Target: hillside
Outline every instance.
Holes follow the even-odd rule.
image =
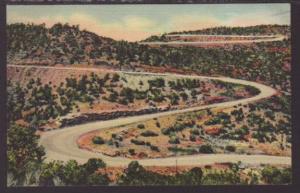
[[[54,25],[50,28],[46,28],[44,24],[39,25],[16,23],[7,26],[8,45],[8,62],[16,64],[20,63],[31,64],[49,65],[58,64],[76,64],[80,63],[93,64],[107,64],[104,62],[109,61],[113,63],[115,56],[118,51],[115,47],[123,42],[117,42],[112,39],[96,35],[94,33],[79,29],[79,26],[73,26],[66,24],[61,24],[59,23]]]
[[[281,35],[290,36],[290,27],[286,25],[256,25],[258,26],[240,27],[227,27],[223,26],[219,27],[209,28],[198,30],[192,30],[184,31],[172,32],[164,34],[160,36],[155,35],[145,39],[143,42],[161,41],[165,41],[169,40],[165,36],[178,34],[178,35],[182,34],[201,35],[243,35],[247,36],[260,35],[276,35],[280,34]]]
[[[68,185],[166,185],[233,184],[285,184],[291,181],[290,159],[292,143],[290,70],[291,72],[291,42],[289,37],[275,41],[246,44],[234,44],[210,48],[185,46],[181,47],[158,46],[154,47],[106,38],[67,24],[56,24],[49,29],[45,25],[21,24],[12,24],[7,26],[8,47],[7,88],[7,117],[9,121],[7,148],[9,185],[21,185],[25,181],[39,186]],[[176,171],[186,165],[198,167],[180,172]],[[29,175],[25,166],[30,166],[30,171],[39,171],[40,175]],[[148,171],[142,165],[147,162],[156,165]],[[113,167],[114,159],[123,168],[117,169]],[[176,167],[171,165],[174,175],[170,175],[170,165],[175,163]],[[220,167],[219,162],[225,162],[226,167]],[[237,156],[242,158],[243,163],[237,162]],[[131,158],[141,160],[132,162],[128,162]],[[151,170],[161,170],[157,174]],[[26,176],[30,176],[30,180],[24,180]],[[210,77],[195,76],[191,75],[205,75]]]
[[[258,26],[240,27],[224,27],[226,26],[210,28],[198,30],[190,31],[174,32],[168,33],[171,34],[187,34],[185,33],[192,34],[206,34],[219,35],[217,34],[226,35],[272,35],[279,34],[286,35],[290,33],[290,29],[289,26],[285,25],[256,25]]]
[[[150,71],[154,68],[158,68],[162,70],[169,68],[191,71],[198,74],[208,75],[225,76],[263,82],[277,89],[290,92],[290,84],[289,80],[290,66],[290,38],[282,41],[256,43],[250,46],[242,45],[232,45],[223,47],[211,48],[196,48],[187,46],[178,48],[173,47],[163,46],[156,48],[152,48],[146,45],[141,45],[124,41],[116,41],[109,38],[105,38],[84,30],[80,30],[78,26],[71,26],[67,24],[55,24],[52,28],[47,28],[43,25],[23,24],[11,24],[7,26],[8,44],[8,64],[29,64],[52,65],[60,64],[69,65],[76,64],[89,65],[99,65],[117,69],[130,70],[138,70],[145,71],[145,67]],[[270,26],[266,27],[256,26],[257,27],[237,28],[245,34],[250,31],[269,31],[286,33],[290,28],[286,26]],[[205,30],[214,33],[219,27]],[[230,29],[224,28],[223,33],[229,33]],[[232,33],[239,30],[232,28]]]

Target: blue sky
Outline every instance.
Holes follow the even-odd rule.
[[[44,23],[49,27],[58,22],[74,24],[78,24],[81,29],[86,29],[94,32],[100,35],[111,37],[118,40],[123,39],[130,41],[137,41],[154,34],[159,34],[167,32],[187,30],[194,30],[218,26],[246,26],[262,24],[290,24],[290,4],[219,4],[195,5],[187,4],[185,5],[67,5],[43,6],[33,5],[29,6],[13,5],[7,6],[7,23],[13,23],[17,22],[34,23],[39,24]]]

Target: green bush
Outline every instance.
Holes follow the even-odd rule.
[[[102,137],[98,136],[94,136],[96,137],[93,137],[92,142],[95,144],[104,144],[105,142]]]
[[[108,140],[107,142],[107,146],[108,145],[112,146],[113,145],[113,141],[112,140]]]
[[[114,144],[118,149],[120,145],[119,146],[119,142],[115,141]]]
[[[199,151],[200,153],[204,153],[209,154],[214,152],[212,147],[209,145],[202,145],[201,147],[200,145]]]
[[[116,136],[116,138],[114,139],[121,141],[123,141],[123,138],[120,136]]]
[[[156,122],[156,125],[159,129],[160,127],[160,123],[158,122]]]
[[[152,80],[148,80],[149,85],[150,89],[152,87],[164,87],[165,85],[165,80],[161,78],[159,78]]]
[[[180,141],[178,137],[176,136],[171,136],[169,140],[169,143],[172,144],[180,144]]]
[[[128,151],[130,154],[131,155],[135,155],[135,149],[129,149]]]
[[[153,145],[151,145],[150,148],[151,150],[159,152],[160,151],[158,147]]]
[[[105,168],[106,166],[105,162],[103,160],[95,158],[92,158],[90,159],[83,165],[87,172],[91,173],[95,171],[100,168]]]
[[[236,151],[236,147],[232,145],[228,145],[225,147],[225,151],[226,150],[230,152],[235,152]]]
[[[144,124],[139,124],[136,126],[140,129],[144,129],[145,128]]]
[[[106,174],[104,175],[97,173],[92,173],[94,174],[90,174],[87,178],[87,180],[86,184],[89,185],[108,185],[110,181],[107,175]]]
[[[175,131],[173,127],[169,127],[171,128],[165,128],[161,129],[161,133],[165,135],[169,135],[171,132]]]
[[[271,166],[267,166],[262,170],[261,175],[262,173],[262,179],[269,184],[290,184],[291,182],[292,173],[291,172],[291,168],[285,168],[281,169]]]
[[[114,75],[113,73],[112,82],[116,82],[119,81],[120,76],[118,75],[120,74],[115,73]]]
[[[190,137],[190,141],[191,141],[195,142],[196,140],[196,139],[195,135],[191,134]]]
[[[135,144],[136,145],[145,145],[145,142],[141,140],[133,139],[131,139],[131,143]]]
[[[193,129],[189,131],[191,132],[190,133],[194,135],[200,135],[200,133],[198,129]]]
[[[159,135],[155,132],[150,130],[148,130],[141,133],[141,135],[145,137],[152,137],[157,136]]]

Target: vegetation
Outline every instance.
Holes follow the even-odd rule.
[[[228,145],[225,147],[225,151],[226,150],[230,152],[235,152],[236,151],[236,147],[232,145]]]
[[[271,86],[277,90],[279,94],[268,99],[251,104],[245,107],[237,106],[230,113],[222,112],[216,113],[208,111],[209,120],[205,121],[201,127],[192,122],[177,121],[175,125],[161,128],[161,133],[169,137],[169,150],[177,154],[213,153],[220,149],[220,141],[225,140],[239,141],[245,143],[251,138],[260,143],[271,144],[276,141],[282,150],[287,149],[291,142],[291,87],[290,82],[291,54],[290,47],[290,26],[268,25],[230,28],[226,27],[220,27],[201,30],[169,33],[212,34],[263,35],[278,34],[288,35],[286,40],[273,42],[257,43],[250,46],[242,45],[236,45],[213,48],[170,47],[164,46],[158,48],[105,38],[70,25],[59,23],[48,29],[44,25],[22,24],[7,24],[8,48],[7,58],[9,64],[34,64],[43,65],[66,64],[108,65],[114,68],[134,69],[142,65],[153,67],[163,67],[206,75],[224,76],[261,82]],[[182,102],[189,102],[207,94],[207,83],[194,79],[181,79],[167,82],[162,77],[139,83],[140,87],[148,83],[149,90],[135,90],[121,85],[121,81],[127,81],[117,73],[107,74],[103,79],[94,73],[77,78],[68,77],[56,88],[49,83],[42,83],[40,78],[30,80],[25,86],[8,81],[7,94],[8,118],[11,122],[7,133],[8,177],[9,186],[32,185],[48,186],[61,185],[107,185],[112,183],[106,174],[98,171],[106,167],[104,161],[97,159],[92,159],[82,165],[73,160],[66,163],[55,161],[47,163],[43,161],[45,153],[42,147],[38,145],[38,136],[34,133],[49,120],[54,120],[75,110],[80,111],[78,104],[83,103],[87,104],[92,108],[94,103],[103,101],[127,105],[138,100],[144,100],[153,106],[158,103],[166,102],[170,105],[175,106]],[[148,171],[136,162],[131,162],[122,175],[118,178],[116,183],[120,185],[178,185],[257,184],[261,183],[270,184],[291,184],[291,168],[280,168],[269,166],[264,167],[256,173],[247,174],[248,179],[241,178],[244,175],[238,165],[233,164],[230,169],[223,171],[205,170],[198,168],[174,175],[164,175]],[[209,83],[217,89],[226,89],[221,95],[226,98],[241,98],[236,93],[241,85],[225,84],[219,81],[213,81]],[[144,146],[157,154],[163,150],[155,144],[138,139],[130,139],[133,145]],[[154,137],[160,135],[149,129],[145,130],[145,124],[140,124],[136,127],[141,130],[140,135],[144,137]],[[108,143],[119,148],[123,138],[115,134]],[[200,139],[206,142],[200,146],[191,146],[187,148],[177,147],[187,142],[192,143]],[[167,36],[152,36],[146,41],[167,41]],[[251,95],[256,95],[259,91],[251,86],[242,87]],[[105,140],[97,136],[92,139],[93,144],[105,144]],[[224,151],[231,152],[239,151],[232,145],[226,145]],[[219,131],[211,135],[204,130],[210,127]],[[25,121],[28,126],[22,126],[15,124],[19,120]],[[136,155],[136,149],[130,148],[127,152],[131,155]],[[187,136],[182,133],[189,128]],[[160,129],[160,122],[155,124]]]
[[[135,43],[131,43],[123,41],[115,41],[111,39],[98,36],[89,32],[79,30],[78,26],[63,25],[58,23],[51,28],[46,28],[45,25],[17,24],[11,24],[7,26],[8,44],[8,62],[11,63],[27,59],[32,60],[32,63],[43,63],[43,61],[51,61],[45,65],[63,63],[69,64],[76,63],[87,63],[96,64],[109,62],[117,67],[130,66],[135,62],[153,66],[164,66],[168,64],[174,67],[193,71],[201,74],[210,75],[216,74],[225,76],[251,80],[260,80],[265,82],[284,91],[290,91],[290,85],[289,81],[290,77],[290,39],[274,42],[258,43],[253,46],[234,45],[234,46],[222,48],[197,48],[185,47],[177,48],[167,47],[153,48]],[[267,25],[260,26],[230,28],[224,27],[204,29],[193,33],[228,34],[270,34],[277,33],[289,35],[290,30],[289,26]],[[113,63],[113,59],[117,60],[117,63]],[[32,58],[39,58],[37,61]]]
[[[251,175],[246,179],[242,178],[242,171],[238,164],[234,164],[228,169],[221,171],[203,169],[196,167],[188,171],[179,173],[175,175],[165,175],[148,171],[136,161],[131,162],[120,177],[114,182],[110,180],[107,174],[99,171],[107,166],[101,159],[91,158],[84,164],[80,165],[75,160],[71,160],[65,163],[58,161],[54,161],[46,163],[42,162],[44,155],[42,147],[38,146],[37,141],[38,137],[33,133],[33,129],[22,127],[15,125],[10,125],[8,132],[8,185],[11,186],[30,185],[39,186],[54,186],[101,185],[115,184],[122,185],[199,185],[203,184],[207,185],[226,184],[259,184],[259,176]],[[261,175],[260,179],[263,183],[272,184],[291,184],[291,168],[283,168],[281,169],[269,166],[265,166],[261,171]],[[134,149],[129,149],[131,154],[135,153]],[[21,156],[20,152],[25,152]]]
[[[131,139],[131,143],[135,144],[136,145],[145,145],[145,142],[141,140],[133,139]]]
[[[38,138],[33,128],[22,127],[15,124],[11,124],[8,129],[7,138],[8,172],[8,186],[15,186],[33,185],[44,186],[71,185],[73,186],[80,185],[107,185],[110,181],[106,174],[101,174],[97,172],[98,169],[106,167],[106,165],[102,160],[93,158],[89,160],[84,164],[80,165],[75,161],[71,160],[64,164],[61,161],[43,162],[45,154],[43,147],[38,145]]]
[[[285,25],[255,25],[257,26],[241,27],[217,27],[204,29],[200,30],[191,31],[173,32],[168,34],[199,34],[226,35],[270,35],[285,34],[289,33],[289,26]]]
[[[117,182],[120,185],[128,185],[132,186],[147,185],[223,185],[238,184],[242,185],[251,184],[259,184],[259,177],[256,175],[250,173],[249,178],[243,178],[241,174],[243,172],[240,168],[240,163],[232,164],[229,169],[219,171],[210,169],[211,170],[204,170],[198,167],[195,167],[188,171],[175,174],[177,175],[167,175],[159,174],[154,172],[148,171],[136,161],[132,161],[128,166],[123,175],[121,175]],[[278,178],[282,184],[287,184],[291,183],[291,175],[290,168],[280,169],[286,172],[278,174]],[[265,183],[267,183],[262,176],[261,180]],[[264,167],[263,171],[266,169]]]
[[[129,164],[127,169],[123,175],[118,179],[118,184],[123,185],[200,185],[203,173],[201,169],[199,168],[194,168],[191,170],[187,172],[182,174],[178,174],[175,176],[168,176],[159,174],[145,170],[138,162],[134,161]]]
[[[287,184],[291,182],[291,168],[278,169],[278,168],[270,166],[266,166],[262,171],[262,176],[263,180],[269,184]]]
[[[23,175],[26,169],[27,163],[35,163],[39,164],[42,163],[43,157],[45,154],[43,147],[38,146],[38,137],[35,133],[35,129],[31,128],[23,127],[12,123],[7,131],[7,148],[8,166],[8,170],[15,175]]]
[[[213,148],[209,145],[201,145],[199,149],[199,152],[202,153],[209,154],[214,152]]]
[[[173,147],[169,147],[168,150],[173,152],[177,155],[179,153],[185,155],[185,154],[188,155],[196,154],[197,152],[197,150],[192,148],[183,148],[177,147],[171,146]]]
[[[136,126],[140,129],[144,129],[145,128],[144,124],[139,124]]]
[[[143,132],[142,131],[141,136],[146,137],[153,137],[158,136],[158,134],[150,130],[147,130]]]
[[[36,129],[40,129],[44,125],[51,119],[56,119],[59,117],[64,116],[74,111],[81,112],[80,104],[87,104],[90,110],[95,106],[105,101],[113,104],[118,103],[123,105],[134,104],[143,100],[151,106],[155,107],[162,102],[175,106],[179,104],[180,100],[185,103],[191,102],[195,103],[196,101],[186,100],[193,98],[186,94],[182,97],[173,92],[170,92],[168,86],[172,87],[173,82],[165,83],[165,79],[159,78],[148,80],[150,89],[144,90],[133,89],[122,83],[119,75],[115,73],[111,74],[106,74],[103,78],[102,74],[90,73],[77,78],[73,77],[66,77],[64,81],[57,86],[50,83],[42,83],[40,78],[35,79],[33,78],[26,82],[21,86],[18,82],[8,81],[8,85],[7,89],[8,95],[8,118],[13,121],[21,119],[28,123],[31,123]],[[213,84],[217,87],[224,84],[221,82],[202,81],[194,79],[184,79],[176,81],[175,85],[179,84],[187,86],[187,93],[189,88],[205,93],[201,87],[195,88],[200,85]],[[240,85],[228,83],[231,90]],[[219,96],[218,88],[213,95]],[[199,99],[200,102],[206,102],[206,99]],[[137,126],[142,129],[142,124]]]
[[[94,138],[93,136],[92,142],[95,144],[100,145],[105,143],[105,141],[103,140],[104,139],[99,136],[95,136]]]

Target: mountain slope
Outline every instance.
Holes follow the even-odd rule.
[[[144,70],[144,66],[166,69],[166,67],[188,71],[192,71],[198,74],[209,75],[218,75],[255,81],[261,81],[265,83],[281,90],[290,91],[290,60],[291,55],[290,44],[290,38],[280,41],[255,43],[250,46],[242,45],[236,45],[214,48],[196,48],[187,46],[178,48],[163,46],[156,48],[152,48],[146,45],[141,45],[124,41],[116,41],[112,39],[99,36],[93,33],[84,30],[80,30],[78,26],[71,26],[67,24],[55,24],[52,28],[47,28],[43,25],[23,24],[12,24],[7,26],[8,46],[8,64],[38,64],[42,65],[71,64],[96,65],[103,64],[109,67],[127,70]],[[283,28],[289,31],[289,27],[270,26],[266,29],[272,29]],[[255,26],[254,28],[262,28],[259,26]],[[247,27],[244,31],[249,31]]]
[[[145,39],[143,42],[162,41],[167,41],[166,35],[182,34],[201,35],[281,35],[290,36],[290,27],[286,25],[255,25],[257,26],[239,27],[227,27],[223,26],[219,27],[209,28],[198,30],[181,31],[177,32],[172,32],[164,34],[160,36],[155,35]]]
[[[23,62],[43,64],[47,65],[54,64],[61,64],[90,63],[95,63],[112,59],[115,51],[113,47],[117,42],[112,39],[99,36],[93,33],[84,30],[80,30],[78,26],[71,26],[67,24],[56,24],[50,28],[46,28],[45,25],[39,25],[16,23],[18,24],[12,24],[7,26],[8,48],[8,59],[9,63],[14,63]]]

